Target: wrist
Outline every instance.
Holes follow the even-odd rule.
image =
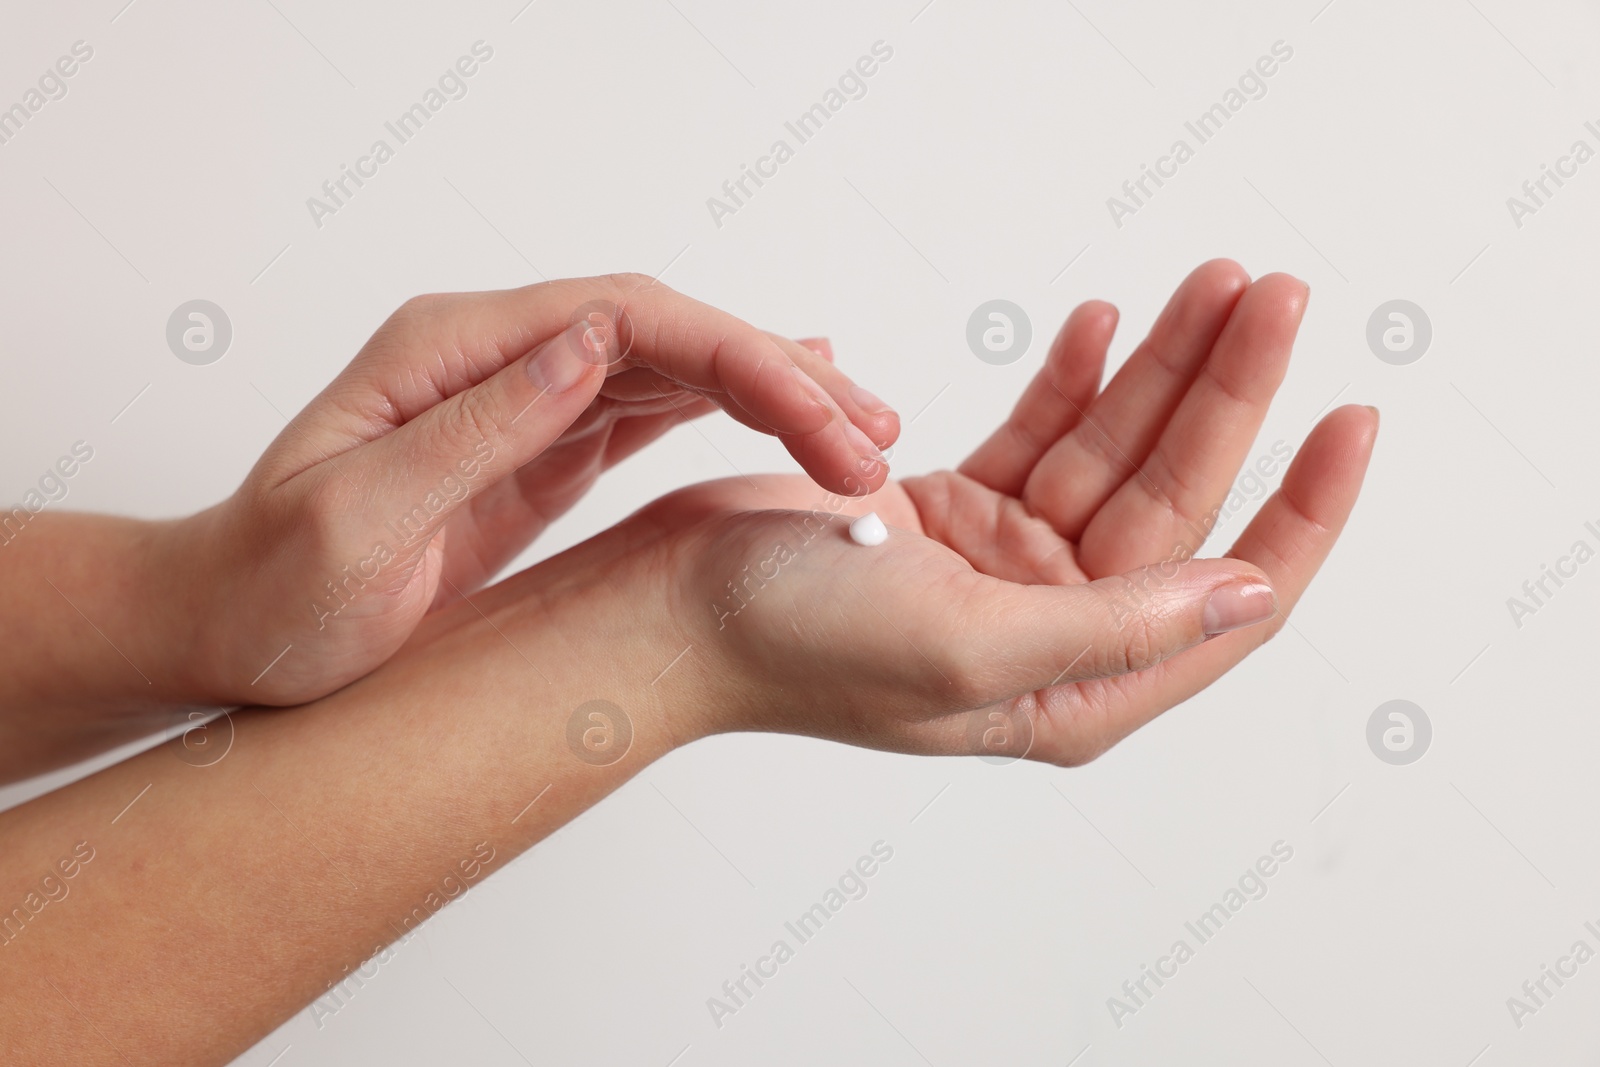
[[[35,774],[169,726],[174,712],[209,703],[213,690],[197,672],[193,635],[197,627],[189,587],[196,571],[193,553],[177,546],[179,524],[68,512],[38,519],[41,528],[8,547],[12,553],[0,561],[0,576],[18,606],[29,608],[0,623],[0,643],[6,668],[0,681],[0,703],[10,712],[0,744],[0,781]]]
[[[137,590],[132,602],[146,607],[148,623],[145,642],[163,678],[158,684],[166,703],[215,706],[249,703],[240,693],[241,686],[230,684],[228,665],[222,662],[218,637],[226,628],[219,605],[226,602],[219,592],[226,578],[216,559],[221,541],[216,520],[220,505],[181,519],[145,523],[132,543],[129,569]]]
[[[595,766],[615,758],[638,769],[675,748],[727,729],[728,686],[709,642],[676,602],[677,567],[666,539],[630,520],[500,583],[431,617],[418,637],[427,644],[471,642],[503,667],[502,676],[529,698],[549,694],[554,704],[541,703],[542,728],[562,735],[562,751]]]

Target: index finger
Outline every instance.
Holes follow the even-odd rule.
[[[597,313],[610,319],[614,333],[585,358],[647,368],[726,407],[747,424],[780,437],[808,472],[826,487],[838,490],[850,484],[875,449],[831,392],[803,371],[775,340],[748,323],[641,275],[615,275],[544,283],[503,291],[430,295],[407,301],[374,335],[348,368],[294,421],[311,445],[312,462],[388,433],[448,398],[479,384],[585,316]]]

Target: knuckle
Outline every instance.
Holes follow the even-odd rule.
[[[654,279],[647,275],[640,272],[631,271],[613,273],[606,276],[607,282],[623,292],[629,292],[650,285],[654,284]]]
[[[506,428],[501,425],[500,413],[491,399],[486,394],[482,386],[462,392],[456,399],[454,417],[448,421],[450,432],[464,445],[474,449],[481,441],[487,443],[493,451],[499,451],[506,442]]]
[[[1075,736],[1064,743],[1051,760],[1053,764],[1066,768],[1076,768],[1084,766],[1096,760],[1113,746],[1099,739],[1083,736]]]
[[[993,700],[994,696],[983,657],[970,650],[954,653],[946,653],[942,658],[941,672],[947,681],[946,689],[951,700],[963,708],[982,706]]]
[[[289,520],[304,540],[306,546],[314,557],[335,554],[343,548],[349,516],[361,510],[362,505],[339,476],[328,474],[298,495]]]
[[[986,642],[974,639],[976,635],[998,632],[990,620],[995,608],[977,596],[972,588],[962,588],[952,584],[935,591],[936,598],[953,604],[954,608],[947,616],[945,624],[933,637],[926,657],[935,667],[938,676],[933,680],[938,687],[940,696],[952,709],[969,709],[987,705],[995,700],[997,652]]]
[[[1055,742],[1048,749],[1048,762],[1063,767],[1081,767],[1099,759],[1127,735],[1125,731],[1118,726],[1103,700],[1092,697],[1085,699],[1083,691],[1074,691],[1073,696],[1063,698],[1053,709],[1047,701],[1045,708],[1052,720],[1050,733]]]
[[[449,294],[431,292],[412,296],[403,302],[391,318],[412,322],[433,320],[441,317],[452,304],[454,298]]]
[[[1105,632],[1115,635],[1115,639],[1107,643],[1102,664],[1107,674],[1125,674],[1140,670],[1156,661],[1161,647],[1157,622],[1149,608],[1150,597],[1144,588],[1126,576],[1119,576],[1107,583],[1108,589],[1102,606],[1107,620]]]
[[[1148,614],[1140,612],[1125,622],[1122,632],[1121,648],[1123,672],[1128,673],[1140,671],[1156,662],[1160,657],[1162,645],[1157,630],[1157,625]]]
[[[614,304],[618,309],[625,310],[640,292],[653,288],[666,288],[653,278],[640,272],[621,272],[604,275],[597,279],[603,291],[604,298]]]
[[[402,352],[422,338],[440,336],[459,294],[425,293],[408,298],[394,310],[375,332],[364,351],[372,350]]]

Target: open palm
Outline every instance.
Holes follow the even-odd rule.
[[[913,752],[1011,754],[1064,764],[1082,763],[1220,677],[1276,631],[1330,551],[1354,504],[1376,434],[1376,412],[1353,405],[1333,411],[1312,431],[1284,478],[1225,558],[1193,561],[1255,438],[1284,372],[1306,301],[1306,287],[1286,275],[1269,275],[1252,284],[1237,264],[1215,260],[1186,278],[1144,341],[1103,391],[1099,380],[1117,313],[1106,303],[1086,303],[1072,314],[1011,417],[957,469],[892,482],[870,497],[827,505],[814,485],[799,477],[741,478],[699,485],[665,497],[638,517],[694,549],[684,608],[701,614],[705,644],[730,658],[731,675],[763,680],[749,695],[752,725]],[[1218,588],[1256,590],[1265,582],[1275,594],[1277,611],[1263,625],[1216,626],[1204,603]],[[842,531],[848,517],[873,510],[893,527],[889,544],[869,550],[852,545]]]

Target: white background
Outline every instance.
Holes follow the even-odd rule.
[[[1293,366],[1255,452],[1298,442],[1333,400],[1380,405],[1384,429],[1353,524],[1283,636],[1220,683],[1084,769],[904,758],[785,737],[728,737],[677,752],[444,912],[320,1028],[305,1011],[238,1061],[251,1067],[354,1063],[905,1064],[1589,1064],[1600,1051],[1600,962],[1591,963],[1518,1030],[1505,1001],[1600,919],[1593,649],[1600,561],[1517,628],[1505,602],[1600,520],[1594,447],[1597,160],[1517,227],[1505,202],[1600,119],[1595,5],[1498,0],[1019,4],[830,1],[777,8],[712,0],[388,2],[97,0],[6,14],[0,33],[0,107],[12,103],[77,39],[95,55],[0,153],[0,337],[5,359],[0,496],[17,500],[77,439],[96,449],[64,506],[151,516],[180,515],[228,495],[263,448],[403,298],[424,291],[505,287],[547,278],[636,269],[778,332],[831,335],[841,363],[910,419],[894,460],[903,473],[955,463],[1003,417],[1071,305],[1098,296],[1122,308],[1118,364],[1185,272],[1214,255],[1306,278],[1313,293]],[[575,543],[673,486],[741,471],[791,469],[780,447],[718,417],[674,434],[608,477],[523,562]],[[895,854],[855,901],[720,1030],[705,1003],[880,838]],[[315,227],[304,203],[481,38],[493,60],[335,216]],[[1135,1016],[1116,1026],[1106,1003],[1279,839],[1295,858]],[[1115,226],[1105,202],[1281,39],[1294,57],[1138,214]],[[716,226],[705,203],[881,39],[894,57],[739,213]],[[1004,368],[980,363],[963,340],[968,313],[995,296],[1026,308],[1037,336],[1025,359]],[[168,313],[197,296],[226,308],[236,335],[225,359],[204,368],[178,362],[163,339]],[[1393,297],[1417,302],[1433,321],[1433,346],[1410,366],[1381,363],[1364,340],[1370,312]],[[1390,767],[1367,748],[1367,717],[1395,697],[1425,708],[1435,739],[1420,763]]]

